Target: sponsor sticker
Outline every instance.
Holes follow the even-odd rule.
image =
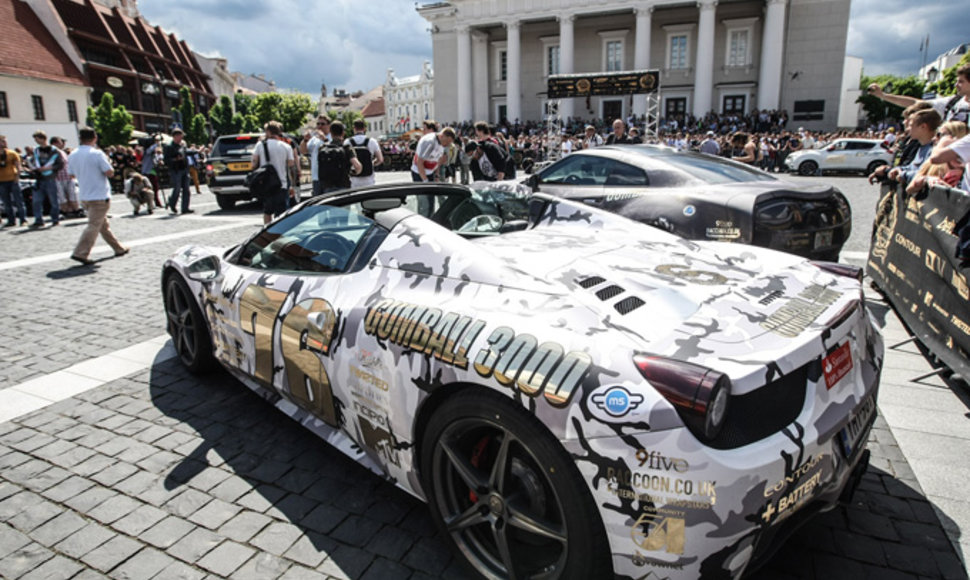
[[[829,390],[852,370],[853,364],[850,347],[847,341],[830,354],[823,359],[823,370],[826,386]]]
[[[593,394],[592,401],[599,409],[603,410],[612,417],[622,417],[638,407],[644,402],[644,396],[640,394],[632,393],[622,386],[614,386],[607,388],[606,392],[601,392]]]
[[[687,216],[688,217],[692,217],[696,212],[696,208],[692,205],[688,205],[683,208],[683,215]]]

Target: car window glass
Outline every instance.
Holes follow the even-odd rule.
[[[615,163],[613,160],[603,157],[588,155],[571,155],[549,168],[541,174],[542,183],[576,185],[604,185]]]
[[[644,170],[628,164],[616,161],[606,182],[606,186],[646,186],[650,183]]]
[[[668,155],[644,155],[643,166],[649,174],[651,186],[684,185],[690,183],[718,184],[763,181],[775,181],[774,177],[766,173],[745,165],[709,155],[697,154],[670,154]],[[679,180],[672,175],[660,181],[660,172],[672,173],[676,171],[680,176]]]
[[[239,136],[237,137],[225,137],[219,138],[213,146],[210,157],[251,157],[255,148],[259,141],[257,136]]]
[[[871,149],[875,144],[870,142],[858,141],[849,142],[847,149],[850,150],[867,150]]]
[[[256,269],[289,272],[305,272],[328,273],[344,271],[351,257],[367,231],[373,226],[374,222],[363,214],[358,204],[345,207],[337,207],[326,205],[309,205],[269,226],[248,242],[239,255],[238,264]]]
[[[833,144],[829,147],[829,150],[836,151],[845,150],[847,145],[847,141],[840,141]]]

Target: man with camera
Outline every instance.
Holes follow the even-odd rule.
[[[179,213],[176,207],[181,193],[181,214],[194,213],[189,207],[191,193],[189,184],[188,165],[188,151],[184,139],[184,132],[179,128],[175,128],[172,133],[172,142],[164,147],[164,163],[169,169],[170,180],[172,184],[172,190],[167,205],[170,211],[174,214]]]
[[[939,114],[944,122],[955,120],[970,124],[970,65],[965,65],[957,69],[955,89],[956,87],[956,95],[940,97],[923,101],[930,104]],[[922,101],[910,96],[886,93],[877,83],[872,83],[867,89],[868,93],[890,103],[906,108]]]

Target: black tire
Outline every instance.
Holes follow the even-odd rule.
[[[878,168],[882,166],[887,165],[887,163],[883,161],[878,160],[876,161],[872,161],[867,167],[865,173],[867,176],[873,174]]]
[[[175,273],[169,277],[165,285],[165,306],[167,322],[167,328],[180,359],[190,372],[198,374],[211,370],[217,365],[212,350],[211,338],[203,315],[186,283]]]
[[[602,519],[575,464],[563,447],[533,416],[494,391],[464,391],[444,402],[434,413],[423,436],[420,454],[422,481],[436,525],[452,548],[476,573],[486,578],[549,578],[572,579],[613,578],[609,548]]]
[[[234,209],[236,204],[236,199],[234,198],[222,195],[216,195],[217,202],[221,210],[226,210],[226,211]]]
[[[798,173],[803,176],[810,176],[815,174],[818,169],[818,164],[814,161],[808,160],[801,162],[798,166]]]

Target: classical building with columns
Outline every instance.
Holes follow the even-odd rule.
[[[434,67],[434,106],[439,121],[542,119],[547,106],[546,79],[552,74],[653,69],[661,70],[660,115],[668,117],[681,113],[747,113],[753,110],[786,110],[792,123],[812,129],[835,128],[838,119],[850,4],[850,0],[556,0],[451,0],[418,6],[418,13],[432,24]],[[646,114],[646,97],[601,97],[565,99],[560,103],[560,116],[607,119]]]

